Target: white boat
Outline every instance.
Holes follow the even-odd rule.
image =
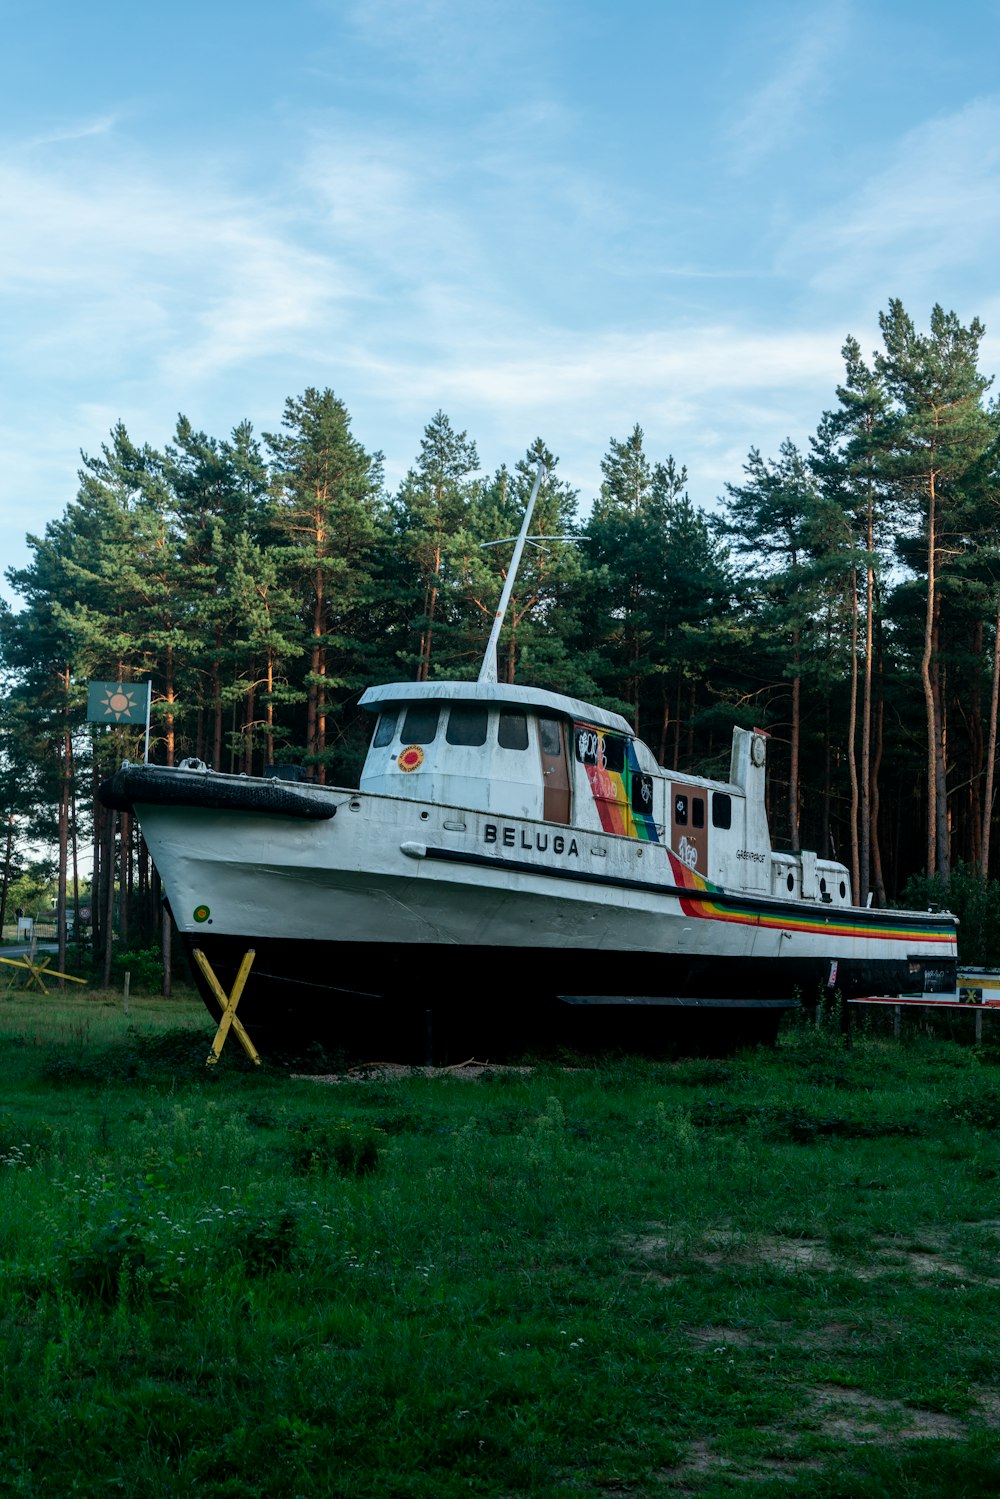
[[[772,851],[765,809],[766,735],[736,727],[727,781],[665,771],[620,715],[555,692],[497,682],[492,653],[517,564],[515,555],[479,681],[397,682],[368,689],[360,702],[375,718],[359,789],[219,773],[194,760],[173,768],[125,764],[101,791],[106,803],[135,810],[185,945],[202,949],[227,991],[247,949],[256,953],[238,1013],[248,1028],[279,1024],[291,1037],[387,1055],[498,1054],[555,1040],[665,1048],[693,1044],[717,1050],[774,1036],[782,1011],[838,991],[846,998],[956,990],[956,921],[947,913],[872,910],[853,906],[848,869],[814,854]]]

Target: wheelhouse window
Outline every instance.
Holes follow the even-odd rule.
[[[577,760],[584,765],[593,766],[611,773],[623,774],[625,765],[625,741],[622,736],[611,733],[606,733],[578,724],[575,737],[575,751]]]
[[[621,736],[613,734],[604,734],[603,739],[604,758],[603,767],[607,772],[619,774],[623,773],[625,765],[625,741]]]
[[[689,812],[689,803],[687,795],[675,795],[674,800],[674,821],[676,825],[685,826],[688,824]]]
[[[732,824],[732,799],[727,793],[713,793],[712,800],[712,822],[714,827],[722,829],[730,829]]]
[[[372,748],[382,748],[388,746],[394,739],[398,715],[395,711],[381,714],[378,720],[372,743]]]
[[[694,828],[703,828],[705,825],[705,803],[703,797],[692,797],[691,802],[691,823]]]
[[[499,714],[498,735],[498,743],[501,748],[513,750],[526,750],[528,746],[528,738],[527,717],[525,713],[507,709],[501,709]]]
[[[439,718],[439,705],[414,704],[405,711],[400,739],[406,744],[428,744],[433,741],[437,733]]]
[[[561,726],[558,720],[540,718],[538,722],[540,743],[542,753],[549,757],[559,757],[562,752],[562,745]]]
[[[575,740],[575,752],[577,760],[584,765],[597,766],[601,764],[601,737],[597,730],[578,725],[576,729]]]
[[[488,722],[488,709],[484,706],[474,705],[466,706],[453,706],[450,711],[446,733],[446,742],[454,746],[477,747],[484,745],[486,741]]]

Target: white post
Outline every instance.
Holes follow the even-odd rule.
[[[123,1012],[127,1015],[129,1011],[130,980],[131,976],[130,971],[126,971],[124,976],[123,997]]]

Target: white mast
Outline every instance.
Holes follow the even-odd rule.
[[[479,683],[496,683],[498,679],[497,646],[523,550],[526,542],[537,496],[545,474],[544,464],[539,460],[536,476],[512,557],[501,597],[494,619],[478,678]]]

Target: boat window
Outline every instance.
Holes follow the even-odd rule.
[[[380,714],[372,743],[372,748],[380,748],[385,747],[391,743],[394,737],[398,716],[396,712]]]
[[[652,776],[634,771],[631,778],[631,805],[634,812],[647,815],[652,815],[653,809],[653,780]]]
[[[498,743],[501,748],[516,750],[525,750],[528,746],[527,718],[525,713],[507,709],[501,709],[499,714]]]
[[[597,767],[608,772],[622,774],[625,766],[625,741],[623,737],[593,729],[583,725],[577,725],[575,737],[575,751],[577,760],[586,765]]]
[[[452,745],[478,747],[486,743],[488,720],[488,709],[484,706],[455,706],[450,710],[446,735],[447,742]]]
[[[705,808],[704,799],[700,797],[693,797],[691,803],[691,814],[692,826],[696,828],[703,828],[705,825]]]
[[[414,704],[408,708],[404,718],[400,737],[404,744],[430,744],[434,739],[437,732],[439,716],[439,704]]]
[[[597,765],[601,745],[599,732],[579,724],[576,729],[575,740],[575,751],[577,760],[586,765]]]
[[[603,768],[609,772],[621,774],[624,770],[625,758],[625,740],[620,736],[606,733],[603,737]]]
[[[674,820],[677,825],[687,825],[688,821],[688,797],[685,795],[676,795],[674,798]]]
[[[716,828],[729,829],[732,824],[732,804],[731,797],[724,793],[714,793],[712,799],[712,823]]]
[[[545,718],[539,718],[539,731],[541,750],[543,754],[549,757],[559,757],[562,752],[561,726],[559,721]]]

